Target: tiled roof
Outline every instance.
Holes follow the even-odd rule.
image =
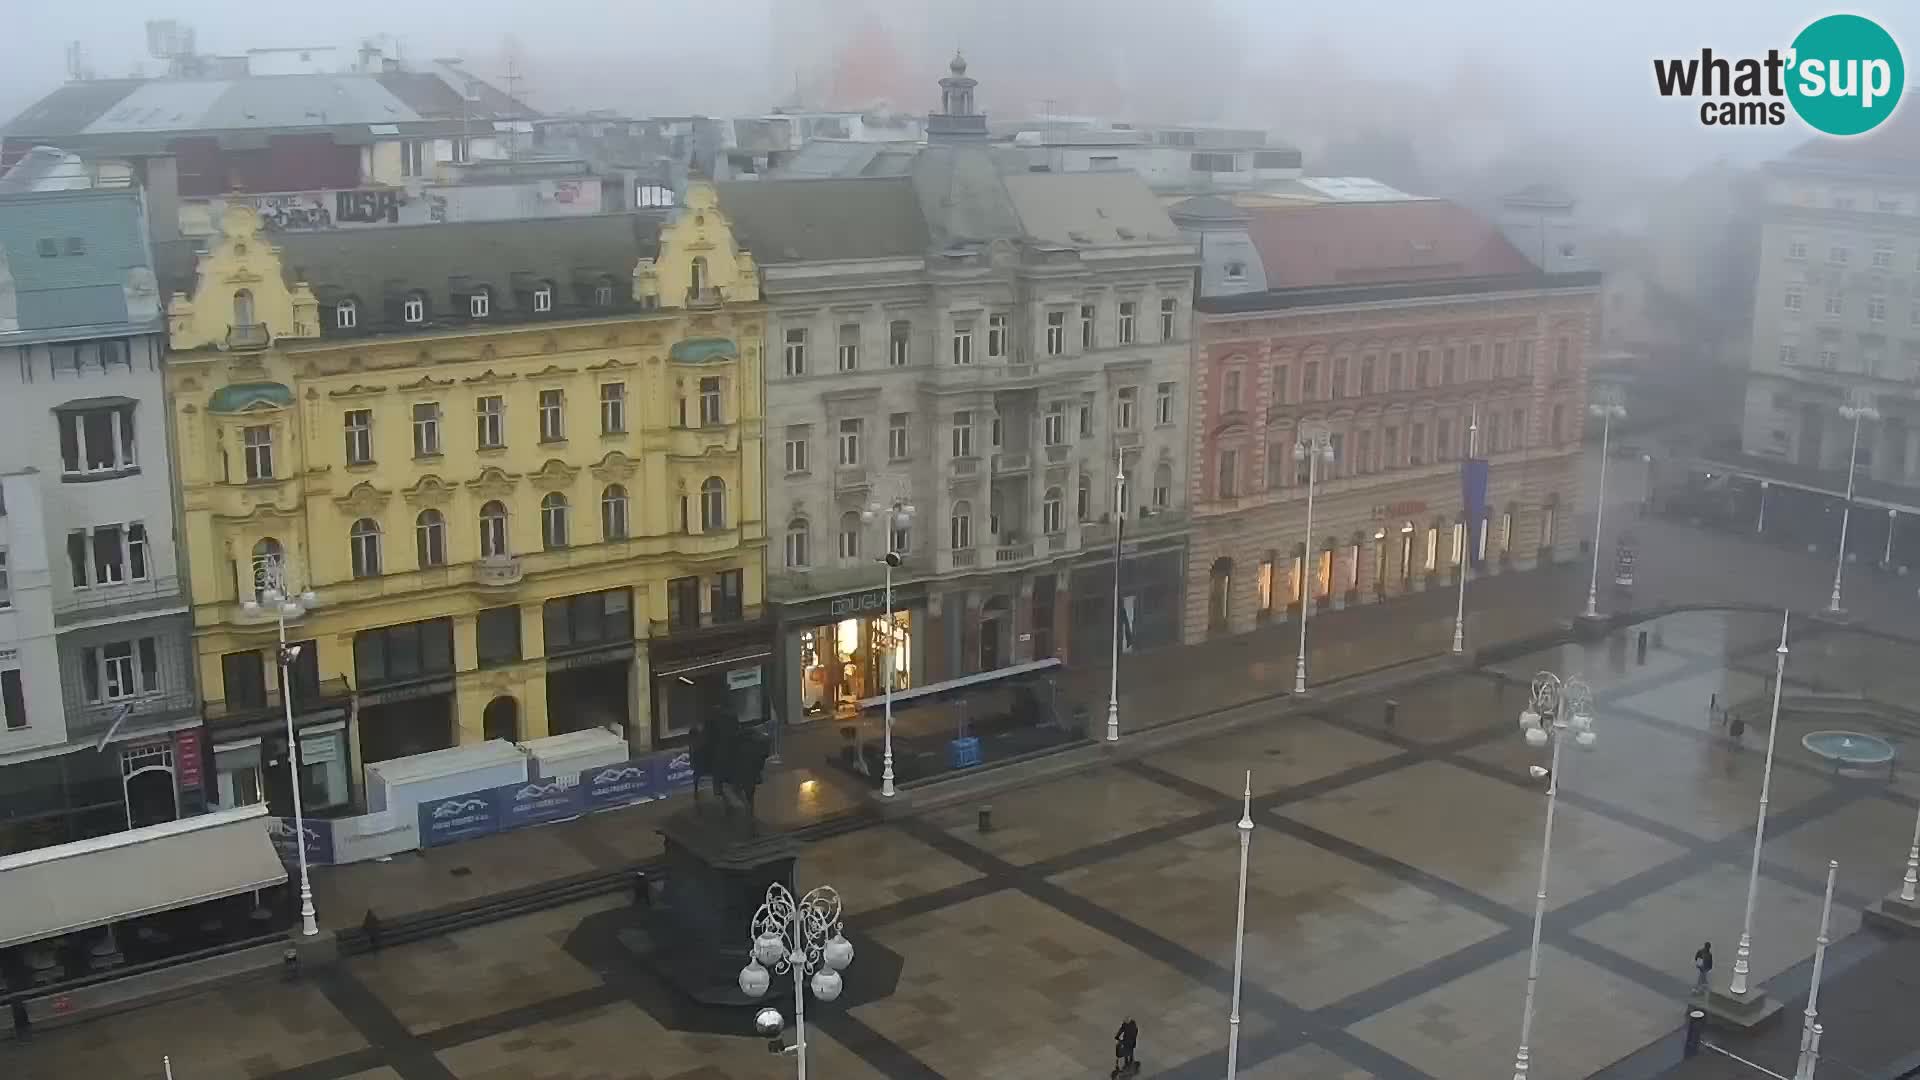
[[[1461,206],[1438,200],[1380,203],[1331,203],[1292,207],[1251,208],[1250,233],[1265,268],[1269,291],[1309,287],[1486,277],[1531,273],[1535,267],[1488,222]]]
[[[128,288],[132,271],[150,267],[138,193],[124,190],[13,194],[0,199],[0,246],[12,279],[19,331],[27,333],[85,327],[109,328],[129,323]]]
[[[744,246],[764,265],[812,261],[850,260],[922,255],[928,246],[928,233],[910,180],[899,178],[758,180],[718,184],[719,202]]]
[[[1031,174],[1009,175],[1003,179],[1026,236],[1046,244],[1078,248],[1115,245],[1180,242],[1181,236],[1161,203],[1138,173],[1122,172]]]

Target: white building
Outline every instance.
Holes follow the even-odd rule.
[[[929,146],[914,156],[908,176],[724,184],[720,203],[762,267],[769,310],[767,384],[769,600],[777,606],[776,706],[792,721],[834,716],[883,691],[878,656],[897,633],[896,688],[938,682],[1108,645],[1115,512],[1130,514],[1125,588],[1139,617],[1132,634],[1143,643],[1177,640],[1183,516],[1188,324],[1197,254],[1136,174],[1009,174],[971,100],[974,84],[957,58],[943,84],[943,109],[928,119]],[[882,602],[880,557],[889,549],[902,553],[891,616]],[[893,505],[912,504],[913,517],[896,529]],[[1115,506],[1116,467],[1129,479]]]

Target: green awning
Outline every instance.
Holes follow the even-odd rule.
[[[675,343],[670,349],[670,359],[675,362],[688,363],[703,363],[715,361],[738,359],[739,354],[737,346],[731,339],[719,338],[696,338]]]
[[[231,385],[215,391],[210,398],[209,410],[216,413],[233,413],[245,411],[256,406],[287,407],[292,405],[294,396],[289,387],[276,382],[256,382]]]

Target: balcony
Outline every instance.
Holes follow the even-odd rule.
[[[688,288],[686,295],[686,303],[688,307],[712,307],[721,305],[725,300],[722,288],[715,286],[704,287]]]
[[[266,324],[252,323],[229,326],[226,337],[226,348],[231,351],[256,351],[268,348],[271,343],[271,334]]]
[[[970,457],[950,458],[948,470],[950,477],[957,479],[972,478],[978,474],[978,459]]]
[[[1066,463],[1070,459],[1072,446],[1064,444],[1046,446],[1044,451],[1046,460],[1049,465],[1057,465]]]
[[[1032,464],[1030,451],[1004,451],[992,455],[992,472],[997,475],[1022,474],[1029,472]]]
[[[1115,434],[1114,438],[1116,446],[1123,449],[1136,449],[1142,445],[1143,439],[1142,433],[1138,431],[1120,431]]]
[[[834,478],[834,490],[838,493],[847,494],[864,492],[870,489],[872,485],[869,470],[863,466],[840,466],[835,469]]]
[[[948,554],[948,569],[972,569],[978,565],[978,550],[973,548],[952,549]]]
[[[474,584],[486,587],[508,587],[520,582],[524,574],[524,562],[519,556],[506,555],[483,557],[474,563]]]
[[[994,561],[997,567],[1029,561],[1035,557],[1036,545],[1033,541],[998,545],[994,550]]]
[[[114,584],[106,584],[71,590],[56,600],[52,606],[56,624],[63,625],[108,616],[116,617],[181,607],[187,603],[178,576],[168,576]]]

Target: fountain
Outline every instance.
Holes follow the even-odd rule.
[[[1811,753],[1830,762],[1838,775],[1858,775],[1884,766],[1888,780],[1893,778],[1896,759],[1895,747],[1886,739],[1860,732],[1840,730],[1822,730],[1808,733],[1802,737],[1803,746]]]

